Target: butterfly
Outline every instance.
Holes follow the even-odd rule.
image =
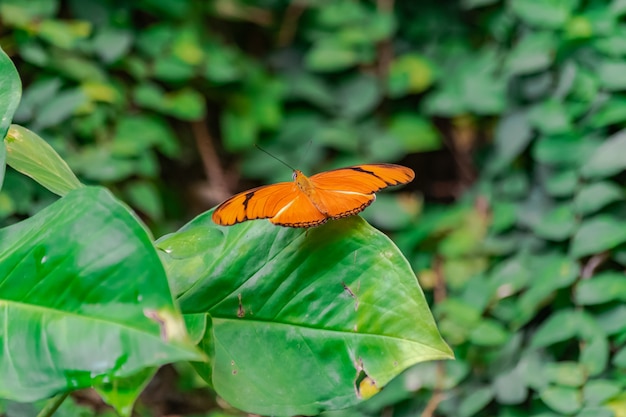
[[[375,200],[375,192],[387,187],[407,183],[414,179],[414,172],[410,168],[392,164],[364,164],[322,172],[308,177],[298,170],[293,169],[293,182],[284,182],[252,189],[235,195],[218,206],[212,214],[213,221],[219,225],[227,226],[250,220],[268,218],[271,223],[281,226],[303,228],[321,225],[330,219],[336,219],[354,215],[362,211]]]

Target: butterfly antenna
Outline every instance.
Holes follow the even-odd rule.
[[[259,145],[255,144],[255,147],[261,151],[265,153],[276,160],[280,162],[284,165],[291,169],[291,170],[296,171],[296,169],[291,166],[284,161],[272,154],[266,150],[260,147]]]

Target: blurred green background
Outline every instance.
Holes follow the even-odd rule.
[[[414,168],[418,179],[398,192],[384,193],[363,214],[368,221],[389,233],[409,260],[430,301],[443,336],[455,350],[456,361],[422,364],[404,373],[378,395],[357,408],[328,414],[339,416],[626,417],[626,239],[624,173],[626,161],[626,0],[423,0],[209,0],[0,0],[0,44],[17,66],[24,85],[23,99],[13,121],[36,131],[59,152],[84,183],[104,184],[132,206],[158,237],[246,187],[291,179],[289,170],[253,147],[255,143],[307,173],[363,162],[398,162]],[[165,367],[144,393],[137,415],[187,414],[219,416],[237,413],[207,391],[185,364]],[[0,196],[0,224],[8,225],[34,214],[57,198],[27,178],[9,169]],[[59,415],[93,415],[94,410],[111,413],[87,390],[65,403]],[[0,402],[0,413],[27,415],[35,406]]]

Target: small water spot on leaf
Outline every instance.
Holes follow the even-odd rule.
[[[38,244],[33,251],[33,257],[34,257],[38,267],[41,266],[47,262],[48,258],[45,246],[39,245]]]

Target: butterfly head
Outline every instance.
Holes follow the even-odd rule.
[[[293,172],[292,177],[293,181],[295,181],[297,182],[299,178],[303,177],[303,175],[302,171],[294,169]]]

